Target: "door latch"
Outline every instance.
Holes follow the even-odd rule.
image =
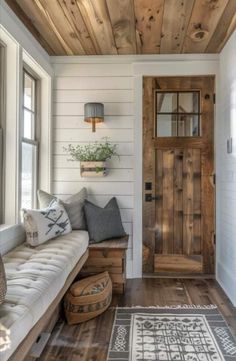
[[[148,202],[152,202],[153,200],[157,200],[160,198],[157,196],[152,196],[152,194],[145,194],[145,201]]]

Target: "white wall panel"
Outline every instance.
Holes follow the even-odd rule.
[[[70,103],[66,102],[54,103],[54,115],[68,115],[83,116],[84,112],[84,103],[79,103],[79,99],[77,103]],[[104,110],[105,116],[116,116],[133,115],[134,111],[133,106],[133,104],[129,102],[130,103],[121,102],[123,103],[110,103],[104,102]]]
[[[235,228],[236,220],[236,69],[235,65],[236,61],[236,31],[234,33],[220,54],[220,82],[219,95],[217,102],[219,109],[219,115],[216,130],[216,145],[217,167],[217,227],[216,231],[217,259],[217,279],[228,295],[236,307],[236,226]],[[227,139],[232,136],[233,144],[233,153],[227,154],[226,148]]]
[[[74,103],[83,102],[81,103],[90,102],[102,102],[111,103],[132,102],[133,100],[133,94],[132,90],[123,90],[119,89],[101,90],[92,89],[88,90],[78,90],[72,89],[74,90],[54,90],[54,102],[63,102]]]
[[[54,89],[61,90],[73,90],[71,89],[80,90],[105,90],[110,89],[108,90],[120,89],[124,90],[133,88],[133,79],[129,76],[122,77],[116,76],[96,76],[98,77],[93,76],[81,77],[76,76],[74,77],[56,77],[54,80]]]
[[[90,62],[86,63],[59,63],[57,58],[54,67],[55,72],[54,91],[54,116],[53,120],[54,136],[53,155],[54,153],[53,185],[54,193],[63,199],[75,193],[82,187],[87,186],[90,201],[104,207],[111,197],[116,196],[121,212],[121,216],[124,228],[129,235],[127,270],[128,276],[132,276],[133,228],[133,166],[134,162],[133,153],[133,112],[133,88],[132,65],[124,63],[101,63],[95,64]],[[111,142],[117,144],[117,151],[120,157],[115,157],[108,161],[108,176],[99,178],[81,178],[80,171],[80,163],[69,161],[69,157],[62,149],[70,144],[77,145],[102,140],[103,137],[108,137]],[[92,133],[91,126],[84,122],[84,106],[85,102],[100,102],[104,103],[105,122],[97,125],[96,133]]]
[[[54,128],[57,129],[91,129],[91,125],[83,121],[85,117],[81,116],[55,116],[53,120]],[[106,121],[103,123],[99,124],[99,126],[98,130],[101,129],[111,129],[109,128],[116,129],[124,129],[133,128],[133,117],[131,116],[106,116]]]
[[[133,167],[133,156],[120,156],[119,158],[115,157],[114,157],[110,160],[108,160],[108,166],[109,168],[113,168],[122,169],[122,168],[127,169],[125,168],[132,169]],[[79,168],[79,163],[75,161],[70,161],[68,155],[56,155],[55,154],[53,163],[55,168],[65,168],[65,173],[67,168]],[[110,178],[109,177],[110,176],[104,177],[104,181],[105,181]]]
[[[94,77],[92,76],[103,77],[108,76],[112,77],[116,76],[120,77],[127,76],[132,76],[132,63],[126,64],[121,64],[117,63],[107,64],[108,63],[103,64],[95,63],[96,64],[80,63],[76,64],[70,63],[64,64],[60,64],[56,63],[58,64],[54,64],[55,77],[69,77],[67,76],[76,77]]]
[[[113,142],[111,143],[117,144],[117,152],[119,155],[120,156],[128,156],[133,155],[134,150],[133,149],[133,143],[131,142],[124,142],[118,141],[120,142]],[[89,141],[83,142],[75,141],[77,142],[59,141],[55,141],[54,144],[54,154],[57,155],[65,155],[65,150],[64,152],[63,147],[67,147],[70,144],[74,145],[78,145],[79,144],[84,145],[89,143]],[[122,162],[122,157],[121,159],[120,157],[119,164],[121,160]]]
[[[65,172],[65,169],[58,168],[54,168],[54,181],[58,182],[62,181],[79,182],[83,181],[86,179],[81,177],[79,168],[69,169]],[[106,177],[111,182],[125,182],[129,181],[132,182],[133,180],[133,169],[109,169],[107,170],[108,174]],[[87,179],[91,182],[104,182],[104,178],[102,177],[96,177]]]
[[[103,129],[99,128],[99,124],[98,123],[96,133],[92,133],[92,128],[88,129],[56,129],[54,132],[54,139],[58,141],[65,141],[74,142],[72,141],[83,142],[88,140],[93,141],[97,141],[102,140],[103,137],[107,137],[113,141],[114,142],[123,141],[128,142],[133,140],[133,130],[131,129]]]

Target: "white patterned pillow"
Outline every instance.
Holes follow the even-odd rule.
[[[26,241],[32,246],[37,246],[49,240],[58,236],[66,234],[71,232],[71,225],[69,220],[68,215],[63,205],[58,202],[53,202],[49,207],[39,210],[35,210],[23,209],[24,226],[26,231]]]

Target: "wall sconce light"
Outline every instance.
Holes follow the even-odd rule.
[[[86,103],[84,106],[84,114],[85,118],[84,121],[90,123],[92,123],[92,132],[95,132],[96,130],[96,123],[99,123],[104,122],[104,105],[101,103]]]

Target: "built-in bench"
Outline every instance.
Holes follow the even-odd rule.
[[[104,241],[100,243],[94,244],[89,244],[89,256],[82,269],[79,275],[86,276],[96,274],[101,272],[108,271],[112,281],[113,285],[113,293],[123,294],[125,290],[126,280],[126,251],[128,247],[128,241],[129,235],[121,238]]]

